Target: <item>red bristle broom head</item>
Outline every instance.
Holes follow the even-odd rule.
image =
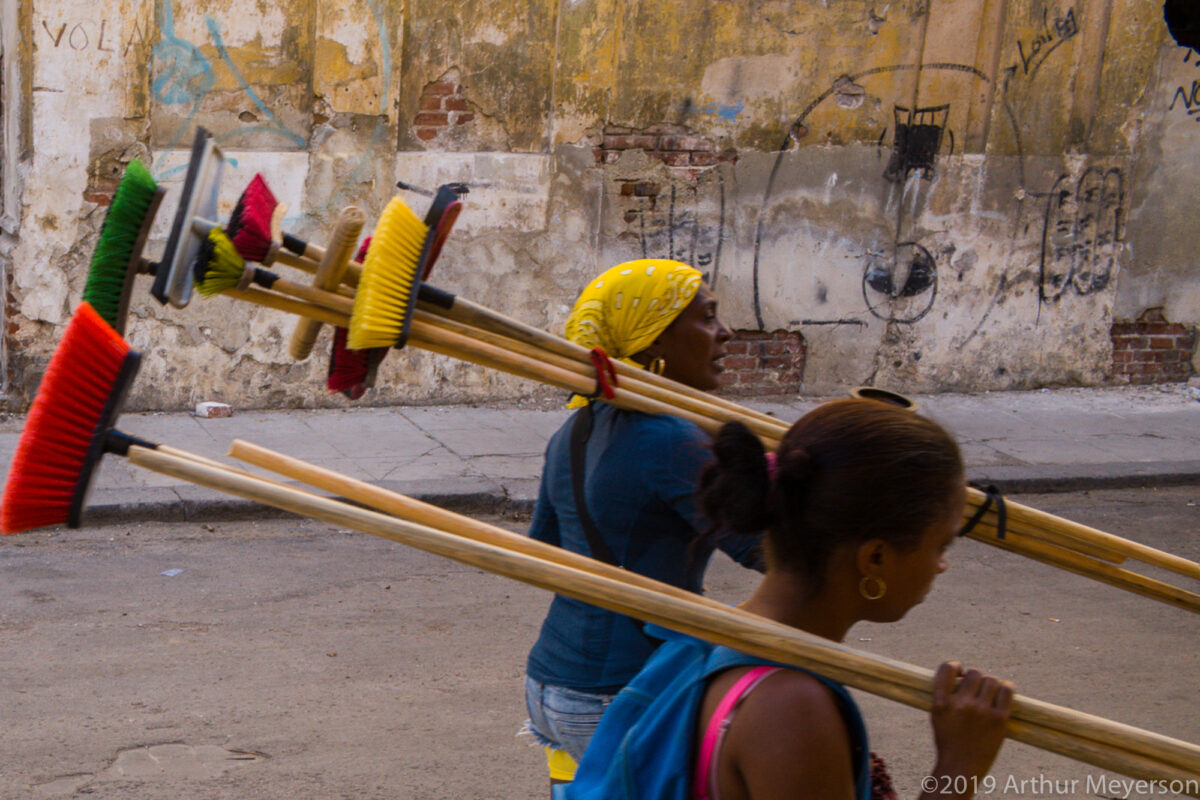
[[[260,173],[256,173],[238,201],[235,211],[227,228],[227,233],[240,255],[247,260],[260,262],[267,257],[272,243],[271,234],[271,220],[278,202]]]
[[[5,534],[65,523],[78,528],[94,470],[105,450],[112,424],[140,363],[140,357],[87,302],[79,304],[53,355],[35,397],[10,467],[0,508],[0,532]]]
[[[378,367],[390,348],[379,348],[364,350],[350,350],[347,346],[348,330],[340,327],[335,329],[331,347],[329,369],[326,386],[327,390],[333,392],[340,392],[352,400],[358,400],[373,386]],[[365,258],[370,245],[371,238],[367,237],[360,245],[354,260],[362,262]]]
[[[426,225],[433,231],[429,253],[421,277],[421,281],[427,281],[435,263],[454,224],[462,209],[461,197],[467,190],[463,184],[447,184],[439,187],[424,220]]]

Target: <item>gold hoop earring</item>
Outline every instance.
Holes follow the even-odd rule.
[[[664,373],[666,364],[665,358],[660,357],[655,357],[650,363],[648,367],[649,371],[660,376]]]
[[[882,579],[872,576],[863,576],[858,587],[861,596],[867,600],[874,601],[881,599],[886,594],[886,584]],[[874,581],[877,585],[877,592],[872,592],[868,590],[868,581]]]

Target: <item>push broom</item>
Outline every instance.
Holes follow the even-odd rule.
[[[432,235],[429,251],[419,266],[414,267],[410,260],[401,261],[402,267],[391,266],[387,284],[415,284],[418,308],[553,351],[559,355],[588,363],[589,355],[587,349],[458,296],[429,285],[426,281],[461,210],[464,188],[459,183],[440,186],[423,221],[425,229],[399,197],[385,210],[379,225],[413,239]],[[280,205],[260,174],[256,175],[241,197],[227,228],[238,253],[248,260],[263,262],[277,252],[281,243],[299,259],[288,264],[312,272],[325,252],[323,248],[277,230]],[[620,362],[613,363],[619,377],[642,381],[738,412],[745,416],[775,421],[768,416]],[[331,357],[331,372],[341,372],[340,383],[361,385],[360,371],[366,369],[361,359],[356,359],[336,342]],[[344,274],[344,282],[357,287],[361,274],[361,262],[366,259],[360,254],[357,264],[351,263]],[[419,272],[417,282],[408,273]],[[377,355],[372,361],[377,368],[379,359]],[[378,349],[397,345],[393,342]]]
[[[144,270],[141,255],[156,213],[165,192],[155,181],[148,169],[139,159],[133,159],[126,167],[105,217],[91,261],[82,297],[119,335],[123,335],[134,276]]]
[[[132,463],[194,483],[396,540],[500,574],[768,658],[811,668],[846,684],[921,708],[931,706],[931,671],[858,652],[770,621],[604,576],[593,570],[573,568],[490,544],[481,544],[449,531],[418,525],[283,486],[133,439],[121,448]],[[73,318],[44,379],[19,444],[4,495],[3,531],[7,533],[67,521],[69,514],[50,501],[86,495],[88,476],[103,453],[113,449],[111,424],[138,363],[135,355],[86,304]],[[1200,748],[1185,742],[1052,705],[1018,697],[1007,734],[1013,738],[1140,779],[1185,782],[1200,779]],[[54,505],[58,513],[31,512],[38,505]]]
[[[182,197],[172,224],[171,234],[161,259],[153,263],[142,256],[146,241],[165,192],[155,181],[143,163],[135,159],[126,168],[105,218],[87,275],[83,297],[105,321],[120,334],[124,333],[132,289],[137,275],[148,274],[156,278],[150,293],[162,302],[182,307],[189,301],[192,285],[191,268],[201,252],[210,247],[207,234],[215,227],[216,194],[223,158],[211,141],[211,135],[200,127],[194,140]]]

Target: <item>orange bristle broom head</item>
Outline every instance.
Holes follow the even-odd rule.
[[[375,348],[367,350],[350,350],[347,346],[348,330],[340,327],[335,329],[330,355],[329,369],[326,386],[327,390],[341,393],[353,400],[358,400],[373,386],[378,367],[390,348]],[[370,249],[371,237],[367,237],[360,245],[355,258],[361,263]]]
[[[398,197],[394,197],[382,213],[372,238],[372,245],[364,261],[352,311],[348,342],[349,348],[359,350],[380,347],[402,347],[406,340],[420,284],[434,239],[428,226]]]
[[[104,452],[121,449],[110,442],[111,426],[139,366],[140,357],[86,301],[78,306],[49,364],[32,405],[10,467],[0,509],[0,532],[5,534],[65,523],[78,528],[94,470]]]
[[[261,262],[267,257],[272,243],[271,228],[271,220],[278,202],[260,173],[256,173],[236,204],[234,211],[226,228],[226,232],[239,254],[247,260]]]

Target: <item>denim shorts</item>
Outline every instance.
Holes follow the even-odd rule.
[[[569,688],[543,684],[527,676],[525,677],[526,705],[529,716],[528,727],[535,739],[545,746],[566,751],[577,761],[581,759],[589,741],[594,733],[605,710],[616,695],[595,694]]]

